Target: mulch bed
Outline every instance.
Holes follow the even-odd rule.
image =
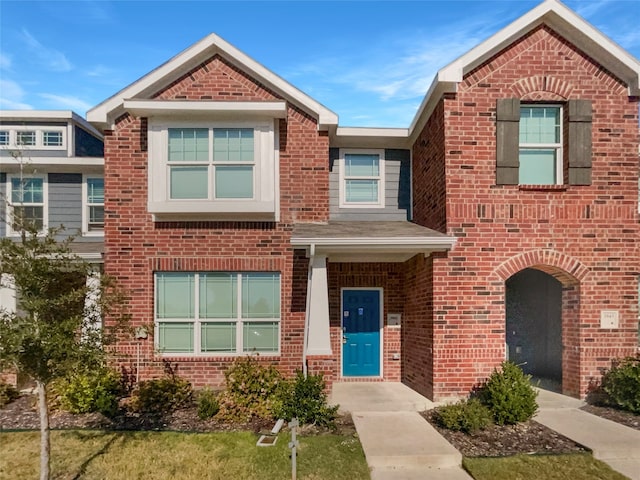
[[[581,408],[581,410],[621,424],[640,431],[640,415],[610,407],[595,405],[586,405]]]
[[[519,454],[560,454],[586,452],[586,448],[550,429],[534,421],[530,421],[511,426],[501,426],[493,425],[486,429],[470,434],[448,430],[438,425],[434,418],[435,412],[431,411],[422,412],[423,417],[463,455],[469,457],[495,457]]]
[[[196,432],[221,432],[252,431],[256,433],[267,433],[274,427],[274,421],[256,418],[244,423],[223,422],[216,419],[202,420],[197,416],[197,407],[193,407],[181,409],[165,415],[137,414],[129,412],[123,412],[112,418],[108,418],[98,413],[82,414],[73,414],[62,411],[53,411],[50,416],[50,428],[55,429],[81,429],[171,431]],[[24,395],[0,410],[0,431],[13,430],[36,430],[40,428],[38,413],[36,409],[36,397],[32,395]],[[301,428],[300,433],[310,435],[329,433],[337,433],[350,436],[356,432],[350,415],[343,415],[336,419],[336,430],[331,430],[311,425],[306,425]]]

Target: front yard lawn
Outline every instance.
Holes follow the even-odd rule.
[[[128,480],[138,478],[158,480],[221,479],[291,479],[290,451],[287,446],[290,438],[288,432],[281,433],[275,447],[256,447],[257,435],[248,432],[195,434],[172,432],[116,432],[72,430],[74,431],[52,431],[52,479]],[[298,478],[312,480],[369,479],[369,472],[360,443],[354,436],[320,435],[300,438],[298,453]],[[39,432],[2,432],[0,436],[0,479],[32,479],[38,477],[39,455]]]
[[[590,453],[579,453],[575,454],[555,455],[518,455],[506,457],[480,458],[474,458],[464,457],[463,462],[464,468],[472,475],[475,480],[576,480],[627,480],[625,476],[613,470],[606,464],[593,458]]]

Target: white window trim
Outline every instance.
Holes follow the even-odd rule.
[[[385,208],[385,166],[384,149],[340,149],[338,162],[339,174],[339,208]],[[347,154],[378,155],[379,159],[379,171],[378,198],[378,202],[346,202],[346,196],[345,186],[347,178],[346,179],[345,157]],[[372,180],[375,177],[365,177]]]
[[[559,142],[555,143],[519,143],[519,150],[556,149],[556,180],[555,185],[564,185],[564,160],[563,156],[564,124],[564,109],[562,105],[556,104],[534,104],[522,103],[520,108],[555,108],[559,109],[559,125],[560,129],[559,134]],[[519,182],[520,185],[527,185],[529,184]]]
[[[22,149],[27,150],[67,150],[67,128],[64,126],[56,126],[2,125],[0,127],[0,131],[5,131],[9,133],[9,145],[0,145],[0,146],[6,148]],[[44,145],[44,132],[59,132],[62,136],[62,144],[53,146]],[[19,132],[35,132],[36,136],[36,140],[35,145],[20,145],[17,141]]]
[[[88,185],[87,183],[88,179],[98,178],[102,178],[104,181],[104,176],[97,174],[83,174],[82,185],[82,236],[93,237],[104,237],[104,230],[100,231],[89,231],[89,216],[88,209],[90,205],[100,205],[98,204],[89,204],[88,199]]]
[[[154,308],[154,330],[155,348],[162,357],[238,357],[253,353],[243,351],[243,341],[244,323],[276,323],[278,328],[278,346],[277,351],[256,351],[262,357],[281,356],[282,340],[281,336],[282,330],[282,273],[279,274],[280,308],[280,318],[260,318],[242,319],[242,274],[252,272],[186,271],[182,272],[166,271],[154,272],[153,298]],[[194,290],[195,294],[194,307],[194,318],[166,318],[158,319],[157,314],[157,273],[174,273],[195,274]],[[227,273],[236,275],[237,287],[236,312],[236,318],[213,318],[199,319],[199,287],[200,275],[208,273]],[[201,352],[201,327],[202,323],[236,323],[236,339],[235,352]],[[162,352],[159,343],[159,323],[192,323],[194,327],[194,352]],[[258,273],[280,273],[278,272],[254,272]]]
[[[48,174],[7,174],[6,189],[7,194],[6,201],[6,211],[9,218],[7,222],[6,222],[7,236],[16,237],[20,236],[21,232],[19,231],[14,231],[12,227],[13,208],[12,195],[12,179],[16,178],[20,179],[35,178],[43,179],[43,229],[38,233],[43,234],[48,230],[48,179]],[[38,204],[24,204],[27,205],[40,205]]]
[[[278,158],[276,137],[278,133],[274,119],[261,119],[241,121],[180,121],[156,119],[150,118],[149,123],[149,144],[148,211],[161,220],[171,216],[179,220],[185,218],[184,214],[208,218],[219,216],[224,219],[254,217],[258,219],[279,219],[276,207],[279,195]],[[254,128],[254,198],[213,199],[213,173],[209,170],[209,199],[170,199],[168,151],[168,128],[209,128],[209,150],[210,160],[207,165],[215,165],[212,159],[213,151],[212,137],[214,128]]]

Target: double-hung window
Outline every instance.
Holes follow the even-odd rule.
[[[155,314],[157,347],[163,354],[223,355],[254,352],[279,353],[280,325],[280,274],[271,272],[156,272],[155,277]]]
[[[365,151],[343,150],[341,155],[340,182],[340,191],[341,207],[384,207],[384,156],[382,151]]]
[[[7,130],[0,130],[0,146],[8,146],[10,143],[10,132]]]
[[[34,228],[41,232],[47,228],[46,208],[47,190],[47,183],[44,176],[26,175],[24,176],[9,176],[8,186],[10,191],[8,196],[9,200],[9,209],[11,217],[10,228],[11,232],[18,232],[26,228]]]
[[[36,131],[24,130],[20,130],[16,132],[16,146],[20,147],[21,146],[29,147],[30,146],[36,146]]]
[[[522,105],[520,109],[519,136],[519,184],[524,185],[554,185],[563,183],[562,144],[562,106]]]
[[[83,233],[88,234],[101,235],[104,230],[104,178],[100,176],[91,176],[87,175],[84,180],[83,224]]]
[[[254,132],[252,128],[168,128],[168,159],[170,200],[190,199],[192,200],[249,199],[254,199],[255,164],[254,150]]]

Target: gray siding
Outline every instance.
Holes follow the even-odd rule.
[[[339,208],[339,168],[338,164],[339,148],[329,148],[329,162],[330,166],[329,185],[330,219],[345,221],[353,220],[364,221],[401,221],[410,219],[410,151],[401,149],[385,149],[385,208],[362,208],[353,209],[345,208]]]
[[[0,173],[0,237],[6,237],[6,200],[7,202],[6,193],[6,173]]]
[[[48,174],[48,184],[49,202],[48,206],[49,220],[48,222],[50,227],[55,227],[64,226],[66,234],[74,234],[81,230],[82,226],[82,174],[54,173]]]

